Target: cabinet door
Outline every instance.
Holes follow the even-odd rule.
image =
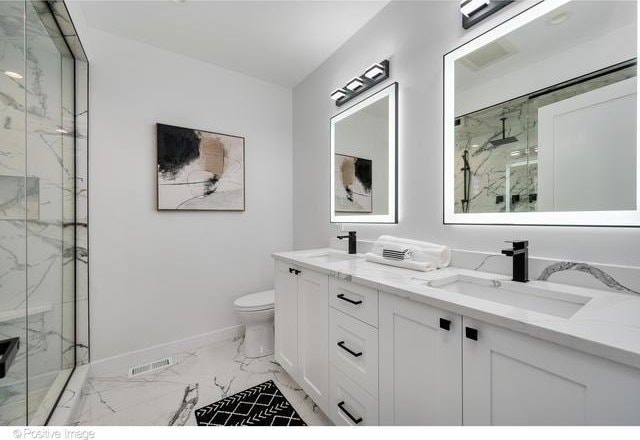
[[[280,364],[296,381],[298,377],[298,277],[289,271],[290,265],[282,262],[277,262],[275,266],[276,271],[275,278],[275,358]]]
[[[298,274],[298,343],[299,363],[298,382],[317,405],[327,414],[328,405],[329,372],[328,351],[328,335],[329,331],[328,306],[328,276],[304,269]]]
[[[463,337],[463,358],[464,384],[463,401],[465,425],[604,425],[621,424],[640,425],[640,371],[636,369],[506,329],[464,317],[464,326],[477,330],[477,340]]]
[[[379,351],[380,355],[379,384],[380,423],[384,425],[460,425],[462,421],[461,316],[389,294],[381,294],[379,310]],[[445,329],[449,322],[449,330]]]

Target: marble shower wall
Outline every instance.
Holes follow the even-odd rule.
[[[464,197],[463,153],[468,150],[470,169],[469,213],[537,211],[538,165],[538,108],[611,84],[636,76],[636,64],[623,69],[569,86],[570,81],[553,87],[553,90],[543,94],[533,93],[458,117],[459,124],[455,127],[455,213],[463,212],[461,202]],[[505,118],[505,137],[515,137],[516,141],[497,146],[492,145],[490,141],[503,139],[501,118]]]
[[[51,12],[63,10],[70,24],[63,2],[53,2],[50,7],[46,2],[5,1],[0,4],[0,339],[20,336],[21,348],[7,377],[0,380],[0,425],[35,423],[46,394],[61,374],[68,374],[74,365],[88,362],[87,181],[87,61],[78,43],[72,56],[65,41],[69,36],[68,28],[60,30]],[[21,77],[11,77],[1,72],[16,72]],[[82,93],[73,94],[74,88]]]
[[[70,218],[64,226],[75,233],[75,246],[64,251],[75,263],[75,300],[76,314],[75,347],[76,365],[83,365],[89,363],[89,250],[88,238],[89,216],[88,187],[88,138],[89,98],[88,94],[89,80],[89,64],[81,42],[63,0],[56,0],[48,2],[66,43],[71,51],[75,60],[75,105],[74,109],[75,123],[75,186],[74,190],[75,204],[75,218]],[[66,306],[72,308],[71,302]]]
[[[2,177],[2,201],[0,227],[0,339],[19,336],[24,342],[27,338],[25,309],[20,307],[19,298],[26,298],[26,184],[9,184],[9,182],[25,181],[26,165],[25,149],[26,111],[26,98],[22,82],[5,74],[0,74],[0,173]],[[23,72],[25,55],[24,32],[24,5],[20,2],[0,2],[0,67],[1,71]],[[0,382],[0,424],[26,424],[26,363],[23,349],[14,362],[14,366]]]

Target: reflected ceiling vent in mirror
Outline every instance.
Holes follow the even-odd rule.
[[[460,11],[462,15],[462,25],[464,29],[467,29],[493,14],[514,1],[515,0],[461,0],[460,5]]]
[[[513,54],[517,52],[517,49],[511,44],[504,39],[490,43],[472,52],[460,60],[466,67],[473,71],[478,71]]]
[[[352,78],[344,87],[335,90],[330,94],[331,99],[335,101],[336,105],[340,106],[357,96],[388,78],[390,74],[390,65],[388,59],[369,67],[361,76]]]

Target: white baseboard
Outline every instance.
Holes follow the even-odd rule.
[[[91,377],[107,374],[127,375],[129,367],[172,355],[179,352],[193,350],[202,346],[219,342],[235,339],[242,336],[244,332],[244,325],[237,325],[206,333],[150,347],[99,360],[91,363]]]

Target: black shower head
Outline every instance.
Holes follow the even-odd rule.
[[[511,136],[509,137],[505,137],[506,133],[506,129],[505,125],[506,117],[502,117],[504,118],[501,118],[502,124],[502,137],[501,139],[493,140],[488,141],[495,147],[516,142],[519,140],[515,137]]]
[[[489,141],[492,145],[496,147],[499,146],[515,142],[519,140],[515,137],[512,136],[510,137],[494,140]]]

